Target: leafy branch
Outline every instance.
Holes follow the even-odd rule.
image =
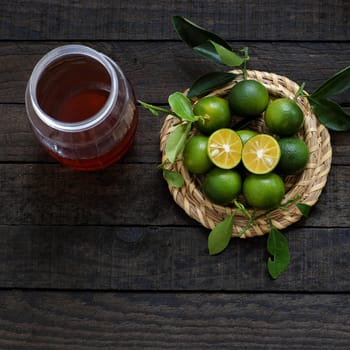
[[[165,147],[166,161],[157,167],[163,171],[163,175],[168,184],[178,188],[183,186],[184,180],[181,174],[167,168],[166,165],[174,163],[178,160],[178,156],[183,152],[187,139],[192,127],[192,123],[197,121],[201,116],[194,116],[193,109],[190,99],[180,92],[173,92],[168,98],[170,109],[163,108],[146,103],[142,101],[138,101],[142,106],[150,111],[154,115],[158,116],[162,113],[170,114],[175,116],[179,119],[179,123],[172,131],[169,135]]]
[[[310,95],[306,96],[309,101],[312,108],[319,121],[328,128],[335,131],[346,131],[350,130],[350,115],[343,110],[340,105],[331,99],[331,97],[341,94],[350,88],[350,66],[347,66],[325,82]]]
[[[214,62],[227,66],[240,68],[245,79],[246,79],[247,62],[249,61],[248,48],[244,48],[239,52],[243,52],[243,56],[234,52],[229,43],[215,33],[208,31],[187,19],[179,16],[175,16],[171,19],[178,35],[184,42],[196,52]],[[350,88],[350,66],[347,66],[325,82],[310,95],[306,94],[303,90],[305,84],[303,83],[295,98],[301,95],[305,96],[308,100],[313,111],[320,122],[325,125],[328,129],[336,131],[345,131],[350,130],[350,115],[337,103],[331,98],[344,92]],[[194,82],[188,93],[188,97],[193,97],[198,96],[225,85],[234,79],[237,75],[232,73],[212,72],[201,77]]]
[[[193,124],[203,117],[194,115],[191,99],[208,93],[227,84],[241,74],[245,80],[247,76],[247,64],[249,60],[248,47],[243,48],[239,53],[235,53],[231,46],[219,36],[208,31],[187,19],[179,16],[173,16],[172,21],[176,31],[181,39],[197,53],[216,63],[231,67],[239,67],[242,73],[236,74],[229,72],[211,72],[200,77],[192,84],[186,96],[179,92],[172,93],[168,99],[170,109],[163,108],[139,101],[141,105],[157,116],[162,113],[170,114],[176,116],[179,120],[170,134],[165,147],[166,161],[157,167],[163,171],[164,178],[174,187],[181,187],[184,183],[182,175],[169,169],[168,165],[178,161],[187,140]],[[288,267],[290,260],[288,241],[280,231],[274,226],[269,218],[269,211],[256,215],[255,211],[251,212],[246,209],[242,203],[235,201],[235,209],[222,221],[213,228],[208,237],[208,249],[210,255],[217,255],[226,249],[230,242],[236,213],[240,212],[247,217],[247,223],[239,232],[240,237],[255,225],[257,220],[263,216],[269,219],[270,229],[267,245],[267,250],[270,255],[267,262],[268,272],[273,279],[278,278]],[[307,98],[313,111],[320,122],[330,129],[338,131],[350,130],[350,115],[344,111],[340,105],[331,98],[350,89],[350,66],[347,66],[324,83],[309,95],[304,91],[305,83],[301,85],[294,98],[295,100],[300,96]],[[311,207],[306,204],[298,203],[299,198],[294,198],[280,205],[280,209],[286,209],[290,203],[294,203],[304,217],[308,217]]]
[[[208,31],[187,19],[180,16],[174,16],[172,19],[173,25],[179,37],[191,48],[197,53],[216,63],[231,67],[246,67],[246,64],[249,59],[247,52],[247,48],[240,50],[245,54],[242,56],[235,52],[228,42],[216,34]],[[217,88],[224,86],[238,76],[240,74],[216,72],[213,72],[202,76],[193,83],[189,90],[188,95],[189,98],[202,95]],[[245,71],[242,68],[242,73]]]
[[[150,104],[147,103],[140,100],[138,100],[141,106],[149,110],[153,115],[158,116],[162,113],[171,114],[172,112],[171,110],[163,108]]]
[[[256,222],[259,218],[266,217],[268,218],[268,214],[274,209],[269,210],[256,216],[255,211],[252,213],[247,210],[242,203],[236,200],[234,202],[236,209],[222,221],[215,226],[211,231],[208,237],[208,250],[210,255],[216,255],[224,251],[231,241],[235,215],[239,211],[247,217],[248,221],[244,228],[238,234],[241,236],[254,226]],[[284,236],[277,228],[272,225],[271,219],[269,219],[270,229],[269,236],[267,242],[267,252],[271,255],[268,259],[267,266],[269,274],[273,279],[277,279],[288,267],[290,260],[290,256],[288,244],[288,240]],[[297,201],[301,197],[297,196],[279,205],[281,208],[285,208],[289,203],[294,203],[300,211],[303,216],[308,217],[311,208],[309,205],[302,203],[297,203]]]

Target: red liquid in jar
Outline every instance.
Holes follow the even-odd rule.
[[[100,90],[94,89],[96,90],[91,90],[83,91],[77,94],[72,96],[63,103],[62,104],[56,114],[55,118],[61,121],[70,123],[82,121],[96,114],[103,107],[107,100],[109,95],[108,91]]]
[[[109,90],[111,82],[110,77],[102,65],[90,58],[77,56],[63,60],[58,64],[54,64],[45,71],[38,85],[37,92],[38,100],[42,109],[49,115],[60,122],[69,123],[83,122],[94,116],[104,107],[110,94]],[[119,128],[113,131],[113,135],[108,136],[109,140],[103,142],[109,142],[108,146],[100,147],[96,142],[96,146],[80,150],[69,152],[74,156],[60,155],[64,152],[57,152],[43,145],[45,150],[52,156],[62,163],[78,170],[86,170],[91,171],[105,168],[118,160],[125,154],[132,144],[135,135],[137,123],[137,111],[134,101],[134,97],[131,90],[131,107],[125,109]],[[104,133],[108,134],[113,126],[111,119],[117,120],[118,115],[113,115],[114,111],[98,125],[96,135],[94,130],[74,134],[75,143],[80,143],[94,144],[94,138],[100,140]],[[122,99],[126,94],[125,90],[119,90],[118,99]],[[62,137],[69,139],[70,135],[66,132]]]
[[[122,141],[117,144],[112,150],[97,157],[89,159],[72,159],[61,157],[44,147],[46,152],[63,164],[74,168],[78,170],[94,171],[96,170],[103,169],[109,166],[122,158],[132,145],[135,136],[137,124],[137,113],[135,109],[134,118],[129,130],[125,135]]]

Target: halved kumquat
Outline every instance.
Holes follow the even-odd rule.
[[[213,164],[222,169],[231,169],[240,164],[243,145],[241,139],[237,133],[233,130],[228,128],[223,128],[216,131],[212,134],[209,137],[207,149],[209,157]]]
[[[266,134],[259,134],[249,139],[244,145],[242,152],[242,160],[243,164],[248,171],[254,174],[265,174],[271,172],[277,165],[280,159],[281,154],[280,147],[277,141],[273,136]]]

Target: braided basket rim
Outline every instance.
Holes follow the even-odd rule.
[[[297,136],[304,140],[308,146],[310,154],[308,164],[301,174],[289,176],[285,179],[287,190],[282,202],[286,203],[299,195],[298,202],[312,206],[316,204],[322,191],[326,184],[328,175],[331,167],[332,151],[329,132],[323,125],[319,123],[305,97],[298,97],[297,103],[304,113],[304,123]],[[169,185],[169,190],[175,202],[192,218],[208,229],[212,229],[221,221],[236,209],[232,206],[223,206],[212,203],[205,197],[199,187],[199,180],[197,176],[190,174],[184,166],[182,160],[169,165],[169,169],[179,172],[183,176],[185,184],[180,189]],[[259,217],[262,212],[256,212],[257,220],[243,235],[238,234],[246,225],[248,221],[247,217],[237,210],[235,214],[235,222],[232,232],[232,236],[238,236],[244,238],[264,235],[270,231],[270,221],[277,229],[283,229],[300,220],[303,215],[292,201],[283,208],[279,208],[269,212],[268,217],[264,215]],[[247,78],[259,80],[268,90],[271,97],[284,97],[293,98],[299,88],[298,84],[286,77],[273,73],[254,70],[247,70]],[[177,117],[169,114],[165,119],[160,132],[160,147],[163,163],[166,159],[165,146],[168,137],[178,121]],[[242,79],[241,75],[220,89],[215,90],[208,95],[226,96],[233,85]],[[242,72],[234,69],[232,73],[239,74]]]

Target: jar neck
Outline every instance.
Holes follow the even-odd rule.
[[[120,70],[116,63],[104,55],[91,48],[81,45],[66,45],[57,48],[51,51],[42,58],[35,66],[28,84],[29,96],[31,100],[33,108],[37,116],[48,126],[54,129],[65,132],[81,132],[92,128],[99,124],[110,114],[116,103],[118,98],[119,83],[115,68],[118,68],[120,74]],[[72,57],[75,56],[85,57],[94,60],[104,68],[108,74],[110,79],[110,88],[108,97],[105,104],[102,107],[97,113],[81,121],[75,122],[69,122],[61,121],[51,116],[42,109],[38,100],[37,91],[38,84],[43,73],[50,65],[66,58]]]

